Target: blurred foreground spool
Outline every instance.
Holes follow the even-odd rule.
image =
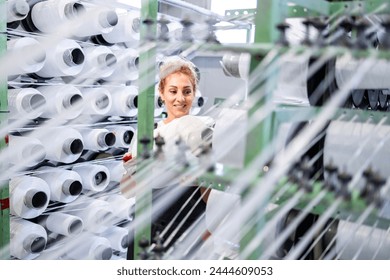
[[[126,229],[121,227],[115,226],[114,226],[101,233],[100,237],[101,236],[107,238],[110,242],[112,249],[119,252],[123,253],[127,252],[128,247],[130,242],[129,233],[130,232]]]
[[[80,260],[109,260],[112,255],[112,250],[111,246],[110,241],[103,237],[102,237],[87,233],[85,233],[78,237],[75,243],[68,247],[65,257],[65,259]]]
[[[25,19],[28,14],[30,10],[30,8],[28,4],[25,0],[8,0],[6,1],[7,9],[7,23],[10,23],[19,21]]]
[[[358,83],[353,86],[354,89],[386,89],[390,88],[390,82],[388,78],[386,73],[389,73],[390,69],[390,62],[384,59],[379,59],[375,62],[375,66],[371,67],[364,77],[364,78],[359,80]],[[346,84],[353,78],[356,73],[356,69],[360,69],[366,60],[362,59],[353,59],[347,56],[342,56],[336,60],[335,69],[336,72],[335,75],[338,87],[341,88]]]
[[[390,167],[388,161],[390,154],[390,125],[383,125],[378,127],[374,124],[355,122],[332,121],[327,130],[324,148],[324,165],[331,163],[337,167],[340,171],[345,171],[350,174],[354,175],[370,167],[382,176],[387,176],[390,171]],[[359,188],[363,186],[364,180],[359,180],[358,184]],[[366,165],[364,169],[364,164]]]
[[[10,223],[10,255],[18,259],[34,259],[39,256],[41,252],[45,249],[47,242],[47,234],[44,228],[40,225],[31,222],[27,220],[16,218],[11,218]]]
[[[139,54],[137,50],[128,48],[129,49],[116,49],[112,51],[117,59],[117,62],[115,66],[115,69],[112,74],[104,79],[105,81],[110,82],[121,83],[125,84],[129,82],[137,80],[139,76],[138,66],[139,60]]]
[[[33,88],[21,88],[17,89],[8,89],[8,102],[10,114],[10,119],[35,119],[41,116],[45,108],[46,102],[46,98],[37,90]]]
[[[78,200],[71,204],[66,205],[64,208],[64,212],[68,214],[78,216],[83,222],[84,230],[95,233],[100,233],[106,230],[113,225],[113,213],[112,206],[107,202],[102,200],[81,196]]]
[[[13,57],[13,63],[7,68],[8,78],[10,80],[17,79],[18,75],[30,73],[34,73],[41,70],[45,64],[46,58],[46,52],[43,47],[39,41],[33,38],[29,37],[24,37],[20,38],[13,38],[7,41],[7,45],[8,55]]]
[[[79,89],[74,86],[70,85],[51,85],[49,86],[40,86],[36,89],[45,97],[47,105],[41,115],[42,118],[56,118],[69,120],[70,119],[74,119],[82,113],[84,100],[82,94]]]
[[[222,68],[226,76],[229,76],[238,78],[247,79],[249,74],[250,54],[246,53],[237,54],[231,53],[226,53],[223,57],[221,63]]]
[[[112,100],[111,93],[105,88],[99,87],[94,88],[86,88],[80,89],[84,100],[84,106],[82,113],[83,115],[104,116],[108,114],[111,109],[112,105]]]
[[[21,136],[9,135],[9,144],[8,148],[10,155],[8,158],[10,163],[22,167],[32,167],[38,164],[44,160],[46,156],[46,150],[41,141],[35,138],[26,136]]]
[[[84,3],[85,13],[82,14],[82,20],[76,22],[72,34],[76,37],[82,38],[98,34],[107,33],[111,31],[118,22],[118,16],[114,9],[110,9],[106,7],[90,4]]]
[[[134,197],[130,198],[126,198],[121,194],[110,194],[108,195],[102,196],[101,199],[109,203],[111,206],[113,210],[113,215],[117,218],[115,219],[117,222],[124,221],[131,221],[133,218],[134,213],[135,199]]]

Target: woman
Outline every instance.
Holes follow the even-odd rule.
[[[172,133],[172,128],[175,122],[182,117],[189,115],[198,85],[198,77],[195,65],[191,61],[176,56],[166,58],[160,65],[159,74],[160,80],[158,86],[159,95],[166,108],[167,117],[159,122],[154,132],[154,138],[158,135],[165,137],[169,137]],[[205,210],[205,202],[207,199],[207,194],[203,188],[201,190],[195,187],[188,187],[184,193],[171,205],[162,213],[154,213],[152,219],[152,238],[157,232],[161,232],[165,229],[167,238],[190,211],[191,213],[184,224],[171,240],[165,249],[168,249],[184,232]],[[124,154],[124,162],[128,158],[134,159],[137,154],[137,135],[135,134],[129,149],[129,153]],[[154,201],[165,192],[164,188],[159,189],[154,189],[152,193]],[[127,259],[133,259],[133,243],[128,250]],[[173,225],[166,229],[166,225],[174,219]],[[188,137],[187,145],[190,139],[199,139],[195,137]],[[181,209],[188,199],[190,200],[183,209]],[[176,218],[173,217],[180,212],[180,215]],[[204,200],[198,199],[203,195]]]

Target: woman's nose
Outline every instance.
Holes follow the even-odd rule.
[[[177,97],[178,100],[180,101],[184,101],[185,99],[185,97],[183,93],[179,93]]]

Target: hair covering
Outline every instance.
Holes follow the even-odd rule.
[[[199,71],[199,69],[189,60],[180,56],[169,56],[162,59],[159,64],[159,77],[160,81],[164,79],[169,75],[181,69],[186,68],[190,70],[191,74],[191,75],[194,79],[195,83],[195,88],[196,88],[200,78]]]

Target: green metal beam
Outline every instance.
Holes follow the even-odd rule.
[[[353,0],[349,1],[304,0],[303,0],[281,0],[277,1],[273,1],[279,6],[279,13],[282,9],[286,10],[283,13],[285,18],[302,18],[310,16],[321,16],[319,15],[329,16],[339,14],[357,15],[374,13],[375,14],[386,14],[390,13],[390,4],[388,0],[381,0],[357,1]],[[225,16],[241,16],[257,14],[257,12],[261,13],[260,9],[231,9],[225,11]],[[270,10],[264,10],[268,12]]]
[[[329,15],[330,11],[330,7],[331,3],[327,1],[323,0],[282,0],[278,2],[285,2],[282,4],[287,5],[287,3],[292,3],[309,10],[312,12],[314,12],[318,13],[322,15]]]
[[[312,11],[304,7],[302,7],[298,5],[293,5],[295,6],[287,6],[287,18],[301,18],[311,16],[316,16],[320,15],[318,12]],[[254,15],[257,13],[257,9],[233,9],[229,10],[225,10],[225,16],[241,16]]]
[[[255,43],[275,43],[278,37],[278,33],[276,27],[285,17],[286,11],[286,6],[280,5],[280,1],[268,0],[257,0],[257,10],[255,18]],[[244,166],[250,166],[255,158],[260,154],[271,144],[272,138],[271,131],[274,131],[273,126],[273,115],[258,124],[247,133]],[[248,92],[249,95],[257,95],[259,101],[255,104],[251,104],[251,108],[248,112],[248,118],[256,114],[257,110],[261,109],[271,96],[277,73],[274,77],[270,77],[265,83],[250,85]],[[241,236],[240,247],[244,249],[256,235],[259,230],[263,227],[266,219],[260,214],[256,219],[256,225],[250,229],[247,233]],[[254,71],[262,59],[262,56],[251,56],[250,74]],[[257,259],[261,253],[261,248],[257,248],[247,259]],[[241,197],[245,198],[247,194],[245,193]],[[259,167],[259,174],[260,172],[262,167]]]
[[[8,246],[10,241],[10,221],[9,198],[9,190],[8,181],[6,182],[0,182],[0,259],[9,259],[10,255]],[[0,79],[0,122],[2,126],[7,121],[8,113],[8,106],[7,77],[3,75]],[[0,0],[0,57],[6,54],[7,46],[7,42],[6,29],[7,25],[6,20],[6,0]],[[0,139],[0,149],[4,149],[7,145],[4,139]],[[3,172],[6,170],[5,164],[0,166],[5,169]]]
[[[386,14],[390,13],[390,4],[388,0],[371,0],[367,1],[333,1],[329,3],[329,14],[332,15],[341,12],[345,14],[358,15],[371,13],[380,14]]]
[[[141,158],[144,152],[151,152],[153,145],[154,115],[155,81],[156,50],[155,47],[147,47],[150,42],[149,37],[156,37],[156,28],[158,1],[150,0],[142,1],[141,12],[141,20],[140,37],[140,44],[145,47],[146,51],[140,53],[139,62],[139,85],[138,108],[138,123],[137,127],[138,131],[137,152],[138,158]],[[139,244],[140,240],[145,239],[150,242],[151,234],[151,218],[152,196],[151,191],[141,191],[136,194],[137,200],[135,211],[135,219],[144,214],[148,219],[145,223],[147,227],[138,227],[135,229],[134,250],[134,258],[139,260],[141,251]],[[147,147],[140,142],[145,138],[151,140]]]

